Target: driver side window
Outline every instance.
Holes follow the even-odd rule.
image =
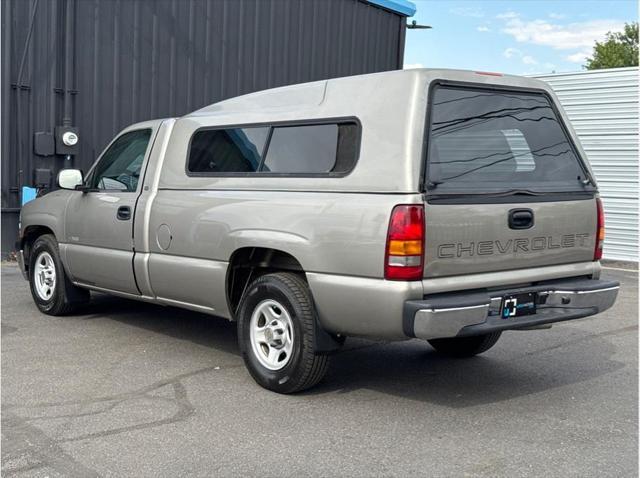
[[[145,129],[128,132],[119,137],[105,152],[89,178],[89,186],[93,189],[132,192],[136,191],[144,158],[151,135],[151,129]]]

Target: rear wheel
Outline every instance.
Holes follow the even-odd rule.
[[[77,306],[87,301],[90,296],[89,291],[74,286],[68,278],[65,272],[60,259],[57,241],[53,235],[48,234],[38,237],[34,242],[30,254],[29,277],[30,287],[33,299],[39,310],[46,314],[55,316],[68,314]]]
[[[477,355],[486,351],[493,347],[501,336],[501,331],[487,334],[467,337],[462,337],[444,338],[428,340],[429,344],[438,352],[447,355],[455,357],[471,357]]]
[[[274,273],[261,276],[251,283],[241,301],[238,316],[238,336],[239,346],[246,366],[254,380],[263,387],[279,393],[293,393],[312,387],[322,379],[328,367],[329,357],[316,352],[315,345],[316,316],[310,291],[305,281],[298,275],[291,273]]]

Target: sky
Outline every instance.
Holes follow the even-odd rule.
[[[585,58],[591,54],[594,42],[604,40],[607,31],[620,31],[626,22],[638,21],[638,4],[636,0],[450,0],[412,0],[418,9],[415,16],[407,20],[433,26],[431,30],[407,30],[404,63],[406,68],[451,68],[490,71],[521,75],[539,73],[579,71],[585,63]]]

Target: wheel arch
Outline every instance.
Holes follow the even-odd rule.
[[[243,294],[249,284],[259,276],[273,272],[294,272],[301,276],[308,286],[305,270],[297,258],[288,252],[278,249],[263,247],[242,247],[234,251],[229,261],[225,285],[228,309],[232,319],[236,321],[236,314]],[[344,338],[338,338],[324,329],[316,315],[314,337],[316,350],[323,353],[328,353],[339,349],[344,341]],[[313,292],[309,289],[313,302]]]
[[[30,260],[31,247],[38,237],[48,234],[52,235],[57,239],[55,232],[50,227],[43,225],[30,225],[25,228],[21,238],[20,239],[20,249],[22,249],[25,261],[25,267],[28,271]]]
[[[299,260],[288,252],[275,248],[248,246],[236,249],[231,255],[228,265],[225,283],[225,289],[228,308],[232,318],[234,318],[243,293],[251,281],[264,274],[276,271],[287,271],[299,273],[304,276],[305,271]]]

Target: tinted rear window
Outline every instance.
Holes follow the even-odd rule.
[[[521,189],[544,192],[573,191],[583,190],[584,172],[569,140],[547,96],[541,94],[454,87],[437,86],[432,93],[427,175],[430,182],[437,185],[437,192],[488,192]]]
[[[189,153],[187,168],[189,172],[203,175],[225,173],[256,173],[306,175],[316,175],[347,172],[354,166],[357,159],[359,138],[359,126],[352,122],[287,126],[285,125],[241,128],[201,130],[194,133]]]

